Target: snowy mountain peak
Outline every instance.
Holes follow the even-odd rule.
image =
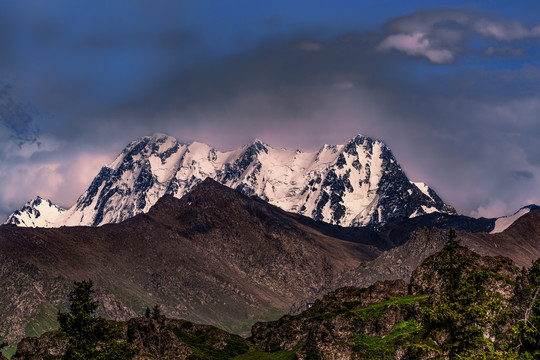
[[[255,195],[287,211],[299,213],[314,219],[344,226],[358,226],[383,223],[393,217],[411,217],[437,211],[454,214],[454,209],[443,202],[427,185],[409,181],[390,150],[382,141],[359,135],[344,144],[325,145],[315,152],[305,152],[298,150],[276,149],[258,139],[236,150],[221,152],[205,144],[197,142],[186,144],[164,134],[155,134],[130,142],[112,163],[102,168],[89,187],[79,198],[76,204],[61,216],[55,225],[86,225],[95,226],[122,221],[139,213],[147,212],[163,195],[168,194],[180,198],[205,179],[210,178],[250,196]]]
[[[250,145],[256,144],[260,144],[264,146],[270,146],[263,141],[257,138],[256,138],[250,142]]]
[[[57,222],[66,210],[54,204],[49,200],[44,199],[38,196],[33,200],[28,202],[20,209],[13,212],[6,221],[5,224],[14,224],[19,226],[32,227],[51,227]]]
[[[381,223],[395,216],[416,216],[435,211],[455,214],[454,209],[446,204],[427,186],[414,184],[409,181],[390,150],[382,141],[359,135],[344,144],[325,145],[316,152],[305,152],[298,150],[276,149],[258,139],[236,150],[221,152],[205,144],[196,142],[184,144],[167,135],[157,134],[130,143],[112,163],[102,168],[88,189],[60,220],[63,225],[97,225],[121,221],[142,212],[146,212],[165,193],[180,198],[208,177],[248,195],[255,195],[288,211],[300,213],[315,219],[345,226],[356,226]]]

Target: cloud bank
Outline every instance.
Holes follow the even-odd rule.
[[[167,133],[182,141],[202,141],[223,150],[235,148],[257,137],[275,146],[313,150],[327,143],[344,143],[360,132],[386,141],[412,180],[426,182],[461,213],[479,216],[498,216],[510,213],[530,202],[540,203],[540,151],[537,145],[540,127],[537,117],[540,110],[540,69],[530,59],[538,56],[539,26],[483,12],[460,9],[430,9],[388,19],[380,28],[360,31],[352,27],[331,32],[315,28],[280,31],[261,31],[253,45],[217,51],[221,43],[206,44],[204,30],[192,24],[174,22],[143,28],[152,21],[133,23],[134,30],[111,26],[106,37],[101,29],[88,29],[75,36],[72,22],[61,19],[47,22],[46,40],[26,53],[9,52],[12,58],[41,57],[46,71],[36,72],[33,61],[0,63],[0,74],[18,74],[12,83],[35,105],[28,107],[7,88],[0,90],[0,160],[0,215],[14,209],[39,193],[66,207],[73,203],[102,165],[110,161],[130,140],[157,132]],[[25,31],[36,36],[43,19],[38,18]],[[234,40],[240,42],[253,26],[234,32]],[[0,47],[16,42],[16,38],[0,39]],[[23,25],[11,20],[12,34]],[[33,115],[33,107],[52,116]]]

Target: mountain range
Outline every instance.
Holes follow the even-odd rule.
[[[67,211],[51,205],[51,211],[34,211],[30,203],[10,216],[6,223],[25,226],[57,227],[62,225],[73,226],[98,226],[109,223],[118,223],[137,214],[147,212],[165,193],[180,198],[206,178],[211,178],[224,185],[240,191],[249,196],[254,195],[287,211],[304,215],[316,220],[343,226],[362,226],[370,224],[382,224],[395,217],[413,217],[435,212],[455,215],[453,207],[444,203],[436,193],[424,183],[410,181],[390,150],[382,141],[358,135],[345,144],[335,145],[325,145],[315,152],[304,152],[297,150],[276,149],[258,140],[233,151],[221,152],[205,144],[196,142],[184,144],[167,135],[157,134],[131,142],[112,163],[102,168],[89,187]]]
[[[145,308],[159,304],[167,316],[214,325],[235,333],[247,334],[252,324],[260,320],[273,320],[286,313],[299,314],[324,294],[343,286],[367,286],[379,281],[411,278],[413,272],[425,259],[443,248],[449,228],[457,229],[464,245],[482,255],[510,257],[518,266],[527,267],[540,256],[540,209],[533,205],[522,208],[512,216],[495,219],[475,218],[459,215],[425,184],[410,181],[384,143],[359,135],[346,144],[324,147],[313,153],[273,148],[259,140],[234,151],[220,152],[202,143],[182,144],[168,136],[158,134],[131,142],[114,161],[103,168],[73,206],[67,210],[39,197],[11,215],[5,225],[0,226],[0,283],[4,286],[0,298],[0,338],[13,344],[24,336],[36,336],[57,327],[56,312],[67,307],[67,295],[73,281],[93,279],[99,289],[100,313],[113,320],[126,320],[143,313]]]

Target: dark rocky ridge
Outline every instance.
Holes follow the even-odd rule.
[[[353,236],[351,230],[334,227],[331,236],[309,226],[309,222],[299,222],[298,218],[258,199],[250,198],[208,179],[181,200],[166,195],[146,214],[142,214],[119,224],[110,224],[98,228],[82,227],[65,227],[53,229],[20,228],[12,225],[0,226],[0,279],[4,290],[0,297],[0,336],[11,342],[25,335],[39,334],[53,326],[57,309],[66,306],[65,299],[73,280],[93,279],[100,291],[97,295],[101,313],[112,319],[125,320],[143,312],[146,307],[159,303],[168,316],[227,326],[229,330],[244,331],[258,318],[266,318],[287,312],[291,303],[300,298],[332,289],[334,275],[379,255],[388,245],[380,245],[371,237]]]

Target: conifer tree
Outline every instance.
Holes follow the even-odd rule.
[[[58,312],[58,321],[60,325],[60,330],[66,335],[68,342],[66,351],[62,359],[65,360],[101,360],[110,359],[127,360],[133,358],[135,351],[124,342],[117,341],[121,338],[121,328],[101,317],[95,316],[94,312],[98,308],[98,303],[92,299],[93,292],[93,283],[90,279],[90,281],[74,282],[75,288],[69,293],[69,299],[71,303],[69,312]]]
[[[513,328],[514,336],[513,340],[508,347],[508,351],[505,355],[514,354],[517,359],[540,359],[540,259],[537,259],[532,265],[528,272],[528,278],[529,286],[523,290],[529,298],[526,310],[524,315]]]
[[[422,324],[423,336],[435,342],[437,346],[434,350],[452,359],[461,358],[486,351],[487,343],[484,337],[485,330],[496,319],[496,315],[502,307],[502,302],[500,294],[489,291],[486,286],[490,275],[480,269],[472,266],[472,259],[463,255],[460,243],[454,230],[449,230],[448,241],[443,250],[444,257],[440,265],[440,272],[444,286],[442,293],[432,295],[427,306],[422,309]]]
[[[158,304],[156,304],[153,308],[153,312],[152,316],[155,320],[159,320],[159,318],[161,315],[161,310]]]

